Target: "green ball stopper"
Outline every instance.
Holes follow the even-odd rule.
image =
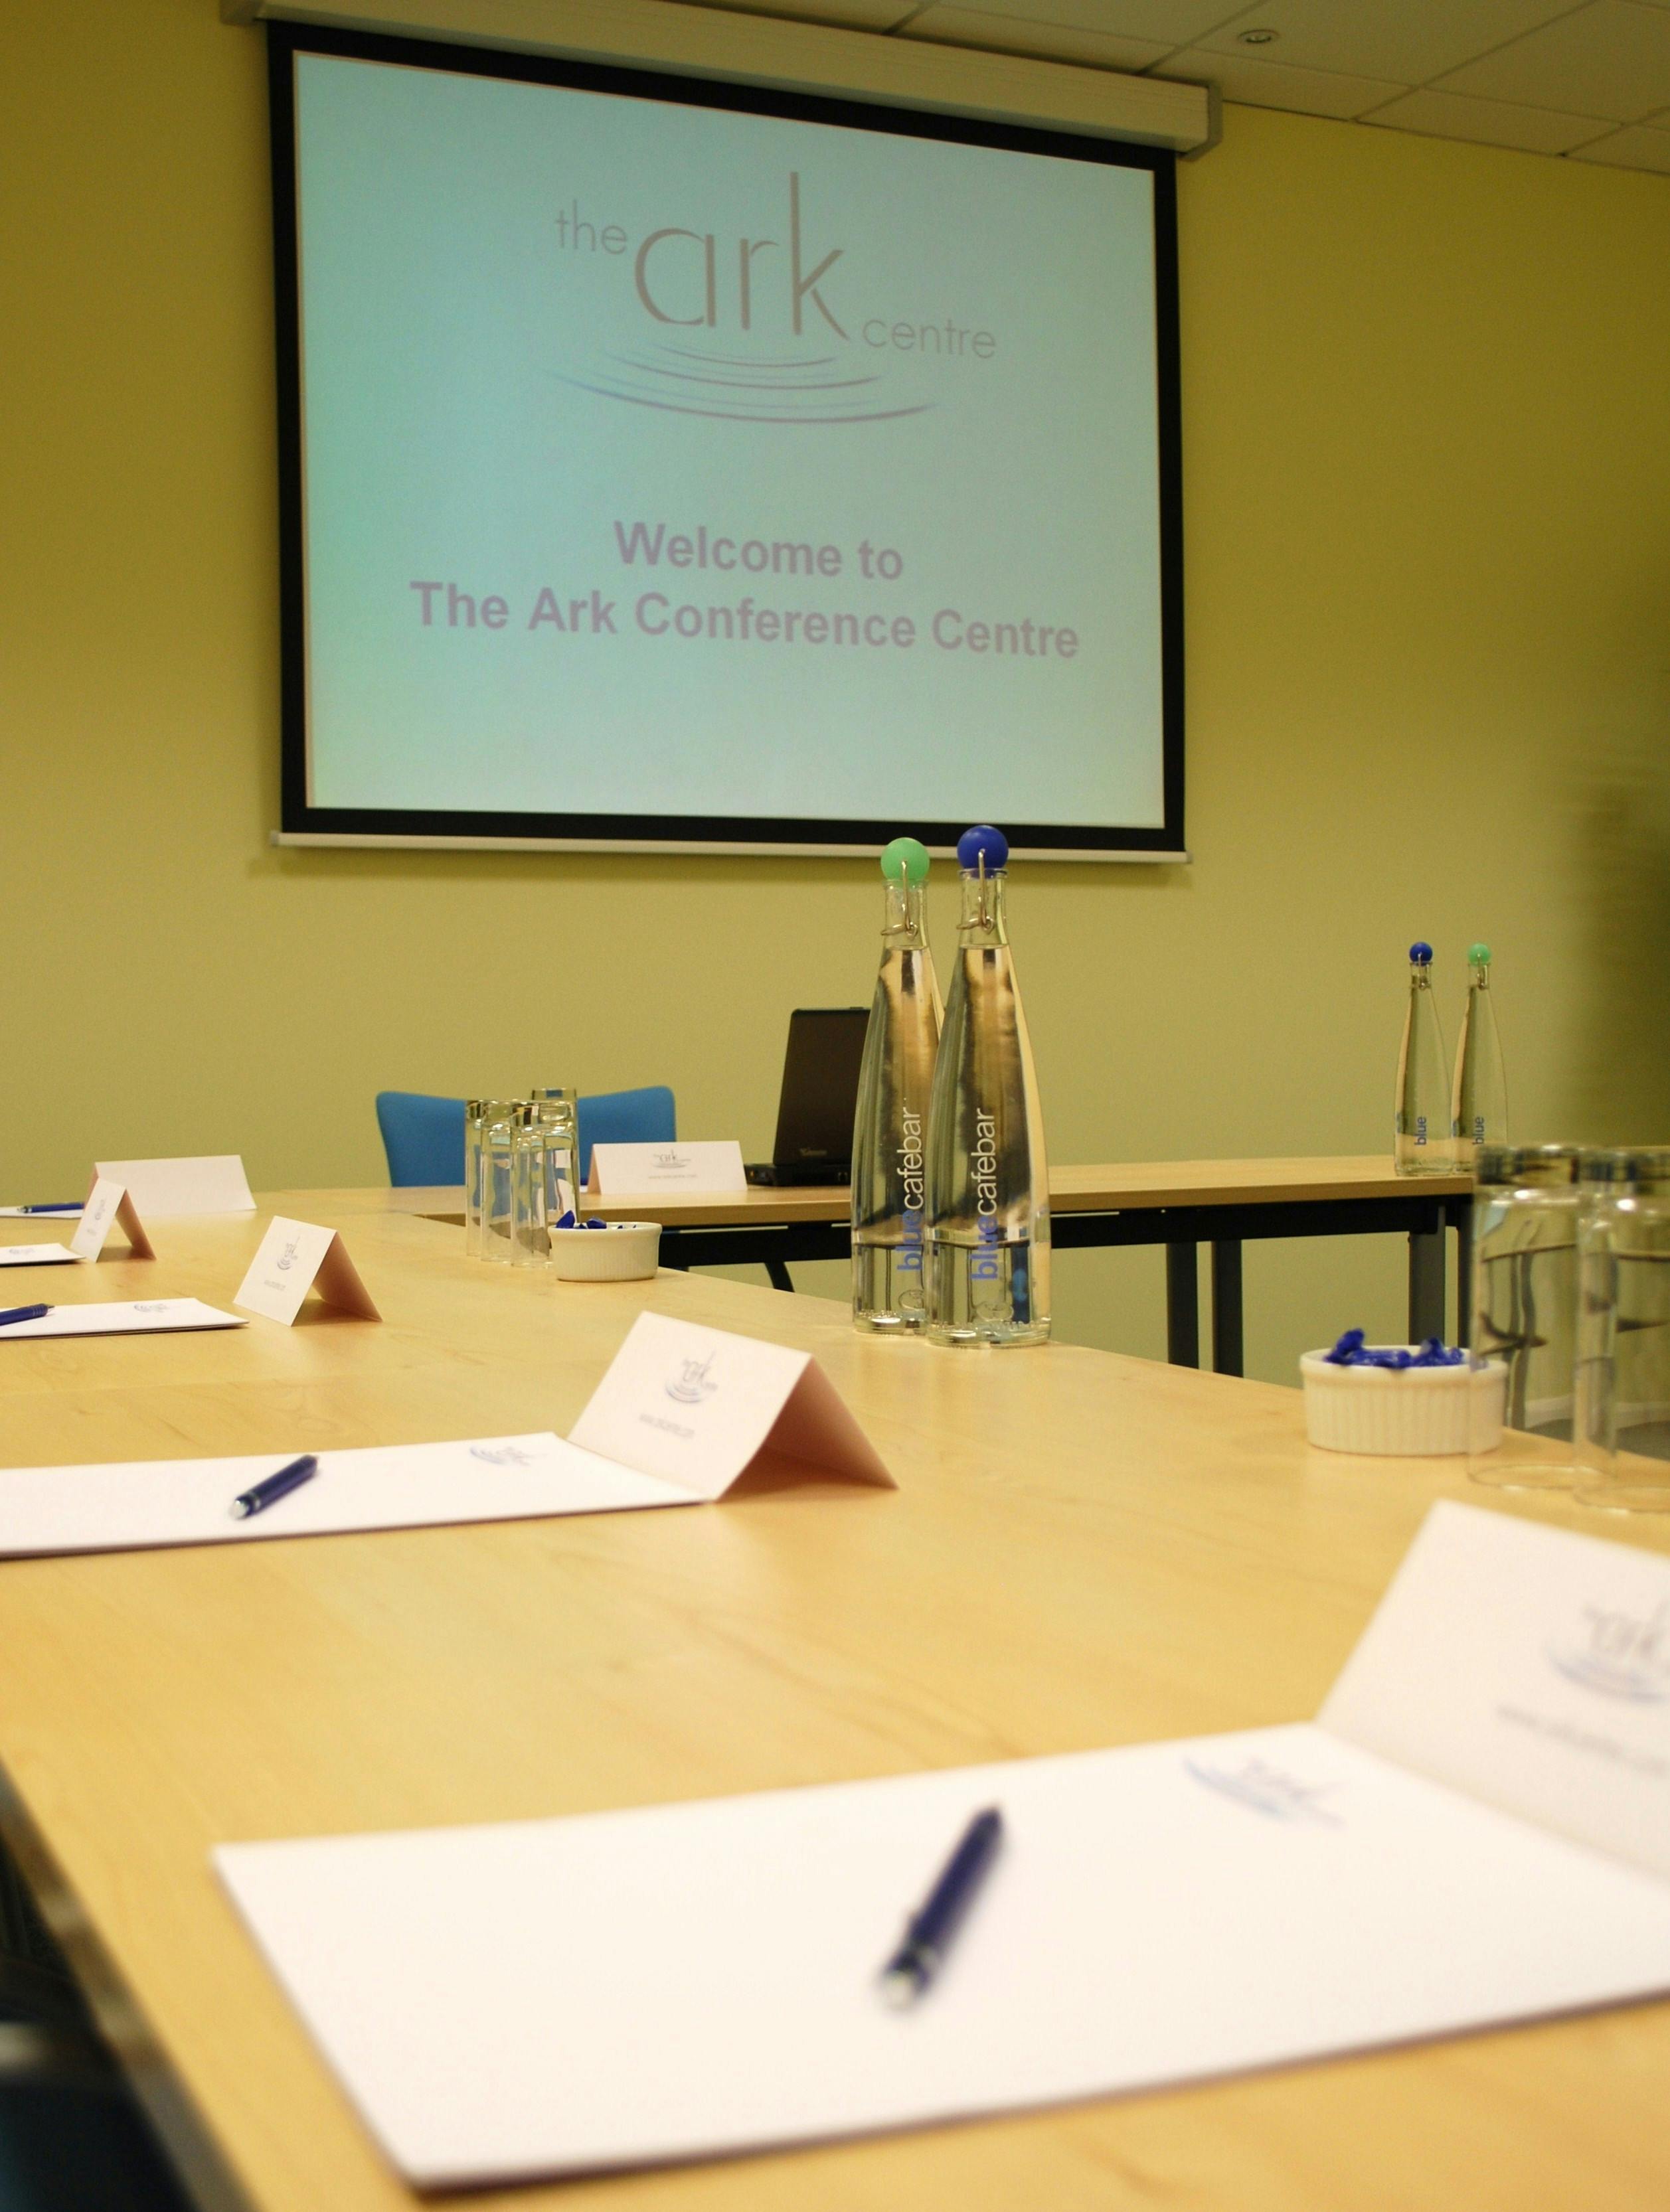
[[[1471,964],[1490,966],[1492,957],[1490,947],[1486,944],[1481,942],[1472,945],[1468,949],[1467,960]]]
[[[885,848],[881,856],[881,868],[884,878],[892,882],[920,884],[927,879],[929,868],[929,857],[925,848],[915,838],[902,836],[893,840]]]

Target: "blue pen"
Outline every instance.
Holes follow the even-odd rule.
[[[48,1304],[36,1304],[0,1311],[0,1326],[27,1322],[43,1317],[53,1310]]]
[[[243,1518],[259,1513],[312,1478],[318,1470],[317,1455],[308,1455],[301,1456],[239,1495],[234,1501],[230,1510],[234,1517]]]
[[[908,1922],[902,1942],[881,1972],[883,1996],[896,2008],[913,2003],[930,1985],[959,1928],[990,1868],[1003,1837],[1002,1812],[992,1807],[974,1816],[924,1902]]]
[[[82,1201],[61,1201],[24,1205],[18,1209],[19,1213],[24,1215],[50,1214],[71,1212],[79,1213],[83,1210]]]

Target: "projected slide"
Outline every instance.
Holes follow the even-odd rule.
[[[680,835],[769,838],[773,823],[808,842],[840,842],[817,826],[998,822],[1156,832],[1164,825],[1161,487],[1152,168],[325,53],[295,54],[307,809],[370,815],[515,817],[585,835],[582,817],[686,825]]]

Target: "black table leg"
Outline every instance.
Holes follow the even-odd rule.
[[[1434,1231],[1411,1233],[1410,1241],[1408,1325],[1410,1342],[1417,1344],[1431,1336],[1444,1336],[1446,1303],[1444,1231],[1441,1225]]]
[[[1167,1328],[1167,1360],[1172,1364],[1199,1367],[1198,1248],[1193,1243],[1168,1243],[1166,1247]]]
[[[1467,1348],[1471,1343],[1472,1309],[1472,1212],[1471,1204],[1454,1208],[1453,1216],[1457,1231],[1457,1345]]]
[[[794,1289],[787,1263],[780,1259],[767,1257],[764,1262],[771,1286],[776,1290],[792,1293]]]
[[[1213,1241],[1211,1247],[1212,1366],[1215,1372],[1239,1376],[1244,1373],[1242,1278],[1242,1248],[1238,1240]]]

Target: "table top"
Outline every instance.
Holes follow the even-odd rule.
[[[1049,1176],[1051,1207],[1057,1213],[1205,1206],[1461,1195],[1472,1190],[1472,1176],[1460,1173],[1412,1178],[1397,1175],[1390,1155],[1109,1164],[1053,1167]],[[699,1198],[662,1192],[604,1199],[588,1194],[587,1210],[606,1218],[627,1218],[645,1212],[669,1226],[716,1227],[844,1223],[850,1216],[850,1192],[845,1185],[791,1188],[752,1187],[743,1194]],[[343,1212],[392,1211],[462,1219],[461,1186],[294,1194],[297,1200]]]
[[[412,2212],[210,1877],[210,1847],[227,1840],[538,1816],[856,1778],[1281,1722],[1313,1715],[1432,1500],[1448,1496],[1670,1549],[1670,1528],[1600,1522],[1561,1498],[1470,1492],[1458,1462],[1364,1461],[1307,1449],[1297,1392],[1060,1345],[995,1355],[859,1339],[840,1305],[695,1275],[594,1286],[465,1261],[456,1231],[392,1208],[330,1211],[293,1192],[248,1216],[155,1224],[158,1260],[58,1272],[54,1299],[186,1293],[229,1303],[271,1210],[336,1222],[386,1319],[382,1325],[325,1317],[207,1335],[0,1344],[0,1464],[302,1449],[570,1426],[637,1313],[647,1305],[817,1354],[900,1480],[898,1492],[755,1482],[716,1507],[0,1564],[0,1750],[13,1834],[82,1960],[117,1990],[116,2034],[162,2109],[192,2116],[259,2212]],[[1075,2211],[1168,2203],[1246,2212],[1538,2211],[1657,2212],[1670,2197],[1670,2004],[1655,2004],[1122,2100],[710,2165],[471,2196],[470,2212],[894,2212],[901,2204]]]

